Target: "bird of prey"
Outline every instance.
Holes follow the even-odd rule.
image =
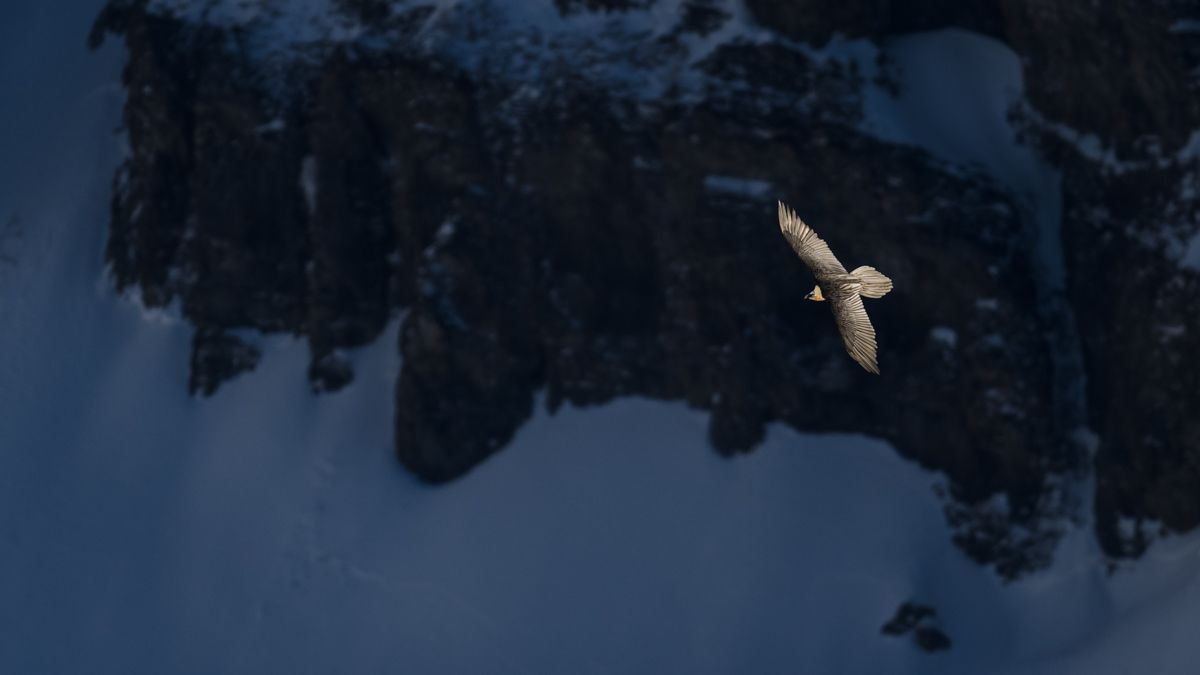
[[[871,266],[861,266],[848,273],[834,255],[827,244],[789,208],[779,201],[778,206],[779,225],[784,236],[794,251],[812,272],[818,283],[804,299],[818,302],[828,301],[846,349],[851,357],[870,373],[878,374],[876,335],[862,302],[862,296],[879,299],[893,288],[892,281]]]

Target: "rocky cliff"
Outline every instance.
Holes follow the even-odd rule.
[[[1200,524],[1200,382],[1193,354],[1200,348],[1200,225],[1197,220],[1200,103],[1192,74],[1200,61],[1200,35],[1188,4],[1127,2],[1099,14],[1066,2],[779,3],[751,0],[557,0],[553,3],[329,1],[297,10],[279,2],[110,0],[91,37],[118,34],[127,46],[125,128],[131,152],[116,178],[107,254],[114,284],[152,307],[176,306],[195,327],[190,388],[205,396],[258,362],[246,329],[302,334],[311,346],[310,380],[316,391],[334,391],[354,378],[343,350],[367,343],[400,319],[403,368],[395,389],[395,449],[401,462],[426,481],[451,481],[502,448],[536,406],[595,405],[623,395],[676,399],[709,411],[711,443],[722,453],[751,452],[772,420],[810,431],[854,431],[885,438],[906,456],[946,474],[946,515],[963,550],[1008,577],[1047,562],[1066,520],[1087,517],[1077,488],[1094,475],[1096,530],[1110,555],[1138,554],[1161,527],[1180,532]],[[1019,55],[1026,92],[1009,112],[1022,137],[1061,177],[1060,281],[1048,280],[1044,226],[1012,189],[983,168],[945,162],[921,147],[888,141],[864,124],[869,89],[898,93],[886,46],[897,35],[954,26],[1000,40]],[[801,302],[813,281],[777,233],[775,199],[793,204],[849,266],[872,264],[896,279],[896,291],[868,307],[880,337],[881,377],[868,376],[846,357],[826,307]]]

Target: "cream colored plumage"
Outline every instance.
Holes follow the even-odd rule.
[[[876,335],[862,301],[861,297],[880,298],[892,289],[891,279],[869,266],[861,266],[849,273],[833,254],[828,245],[790,209],[780,202],[778,206],[779,224],[784,237],[801,260],[809,267],[817,281],[816,287],[805,298],[816,301],[829,301],[837,325],[847,351],[853,359],[869,372],[878,374]]]

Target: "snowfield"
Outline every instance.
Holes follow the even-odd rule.
[[[287,336],[262,336],[263,359],[255,372],[228,383],[211,400],[188,397],[185,371],[191,328],[181,320],[159,321],[112,291],[101,262],[111,178],[120,156],[120,50],[86,53],[83,39],[101,0],[32,1],[0,8],[0,223],[15,215],[21,231],[0,249],[14,259],[0,270],[0,673],[795,673],[1191,673],[1200,659],[1200,536],[1160,540],[1141,561],[1111,571],[1085,528],[1067,535],[1052,568],[1007,586],[952,547],[934,489],[939,477],[903,460],[883,442],[856,435],[810,435],[773,425],[758,452],[724,460],[706,446],[706,416],[676,403],[626,399],[594,409],[540,410],[509,447],[459,482],[435,489],[419,484],[396,463],[391,449],[392,391],[398,370],[397,321],[375,344],[351,354],[358,379],[337,394],[315,396],[306,382],[307,346]],[[954,646],[931,656],[879,629],[907,599],[933,606]]]

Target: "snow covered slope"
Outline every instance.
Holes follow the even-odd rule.
[[[1162,540],[1136,565],[1110,575],[1086,531],[1068,536],[1054,567],[1007,586],[969,561],[947,541],[935,476],[903,461],[883,443],[853,435],[803,435],[772,425],[763,449],[732,461],[719,458],[706,446],[704,415],[675,404],[626,399],[597,409],[539,413],[508,449],[460,481],[439,489],[420,486],[396,465],[390,447],[396,328],[351,357],[360,376],[339,393],[316,397],[304,379],[307,345],[283,336],[261,340],[264,359],[253,376],[235,379],[210,400],[189,398],[184,386],[191,327],[113,296],[100,262],[110,178],[118,158],[119,52],[85,53],[81,41],[98,2],[74,0],[70,12],[35,2],[0,9],[0,91],[6,92],[0,128],[0,218],[16,215],[21,234],[5,244],[15,261],[0,273],[0,673],[514,672],[1186,673],[1200,657],[1192,632],[1200,615],[1200,540]],[[878,632],[899,604],[908,599],[935,606],[954,646],[932,656]]]

